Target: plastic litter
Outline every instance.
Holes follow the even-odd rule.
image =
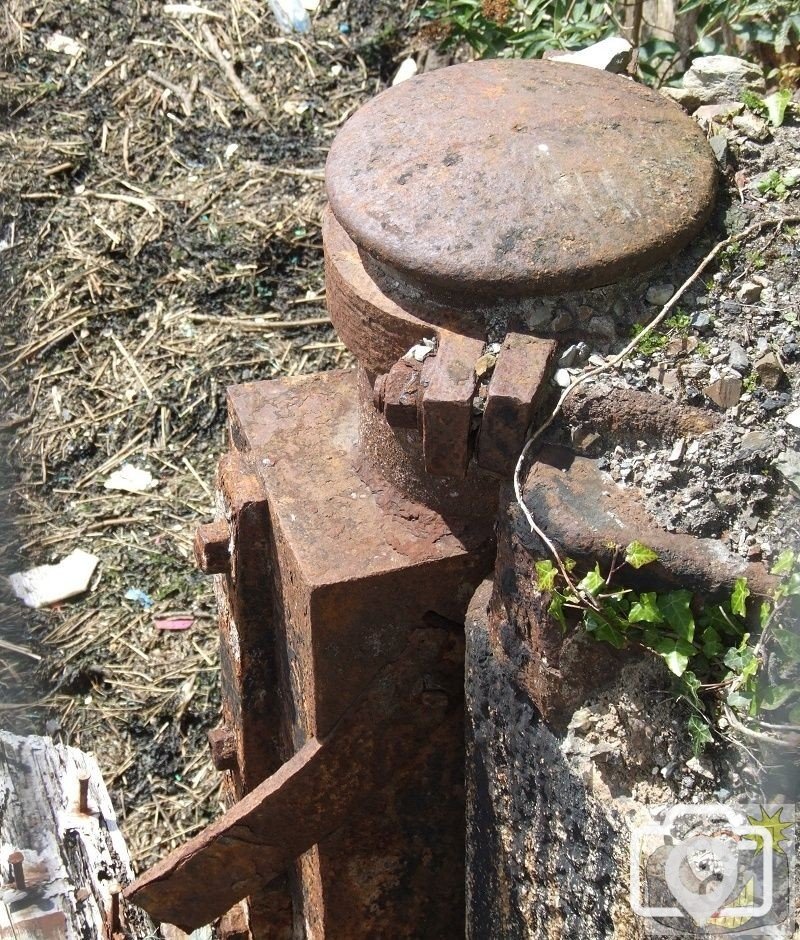
[[[304,3],[300,0],[267,0],[275,18],[278,26],[282,31],[287,33],[294,32],[305,33],[310,30],[311,24]]]
[[[58,602],[82,593],[86,591],[99,560],[97,556],[80,549],[76,549],[56,564],[37,566],[26,571],[13,573],[8,579],[14,593],[26,606],[37,608]]]

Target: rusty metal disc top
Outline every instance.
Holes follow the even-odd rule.
[[[335,216],[358,246],[403,280],[425,290],[455,294],[524,296],[598,286],[646,269],[683,246],[706,220],[713,200],[716,172],[713,156],[698,125],[663,97],[625,78],[582,66],[548,61],[488,60],[454,66],[413,78],[378,95],[347,121],[332,145],[326,169],[327,194]]]

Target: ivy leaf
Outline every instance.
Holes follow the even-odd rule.
[[[535,567],[538,587],[542,591],[552,591],[555,586],[558,570],[554,564],[547,559],[542,561],[537,561]]]
[[[628,620],[632,623],[644,622],[653,623],[664,623],[664,618],[659,608],[657,600],[657,596],[655,592],[649,593],[645,592],[640,595],[638,600],[633,603],[628,614]]]
[[[781,627],[773,627],[772,633],[782,652],[791,659],[800,660],[800,635]]]
[[[800,595],[800,572],[795,572],[791,574],[785,587],[785,593],[790,596],[795,595]]]
[[[567,625],[564,613],[565,598],[564,595],[557,591],[553,591],[548,609],[548,613],[558,622],[563,632],[567,631]]]
[[[690,607],[692,596],[691,592],[684,590],[677,590],[659,597],[659,607],[665,619],[681,639],[691,642],[693,640],[695,624]]]
[[[587,573],[585,577],[578,583],[577,587],[581,590],[594,596],[605,586],[605,580],[600,573],[599,564],[596,564],[595,569]]]
[[[786,110],[791,98],[791,92],[788,88],[775,92],[764,99],[763,103],[766,109],[769,121],[775,127],[780,126],[783,122]]]
[[[699,690],[701,685],[700,681],[695,673],[687,669],[681,677],[681,688],[688,699],[698,708],[703,708],[699,696]]]
[[[773,608],[772,604],[768,601],[763,601],[760,606],[759,617],[759,624],[763,631],[771,615]]]
[[[731,708],[743,711],[749,710],[752,700],[750,696],[742,695],[738,690],[734,690],[729,692],[726,698],[726,702]]]
[[[770,711],[777,709],[784,705],[790,698],[798,692],[798,687],[787,684],[780,684],[773,686],[768,686],[763,690],[761,698],[761,708],[765,710]]]
[[[697,715],[692,715],[687,724],[687,729],[692,742],[692,749],[694,757],[699,757],[706,745],[714,740],[707,722]]]
[[[738,578],[735,583],[733,591],[730,600],[732,612],[737,616],[746,617],[746,600],[750,595],[750,591],[747,585],[747,580],[744,578]]]
[[[657,553],[639,541],[632,541],[626,548],[625,561],[633,568],[638,569],[658,559]]]
[[[716,657],[722,652],[723,648],[720,635],[713,627],[707,627],[703,632],[701,638],[703,645],[703,651],[706,656],[710,658]]]
[[[591,611],[587,611],[585,617],[585,624],[587,631],[592,634],[595,638],[606,642],[618,649],[624,648],[626,644],[625,636],[620,629],[614,624]]]
[[[795,552],[791,549],[786,549],[780,553],[771,569],[771,574],[780,575],[789,574],[792,570],[795,559]]]
[[[653,648],[665,661],[671,672],[680,678],[687,669],[690,658],[695,654],[695,647],[681,639],[674,639],[661,636]]]

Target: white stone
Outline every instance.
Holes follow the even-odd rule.
[[[80,549],[76,549],[57,564],[37,566],[26,571],[10,574],[9,582],[14,594],[28,606],[36,608],[54,603],[82,593],[88,588],[92,576],[99,561],[98,557]]]
[[[392,81],[393,86],[397,85],[416,75],[418,70],[417,62],[411,57],[407,57],[400,65]]]
[[[551,59],[556,61],[576,64],[616,73],[624,72],[630,62],[633,48],[629,41],[621,37],[609,37],[579,51],[553,55]]]

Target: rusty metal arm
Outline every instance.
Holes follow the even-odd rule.
[[[124,897],[162,922],[174,924],[188,932],[216,919],[243,898],[259,890],[289,868],[292,861],[366,808],[381,813],[380,792],[398,782],[398,769],[413,762],[422,739],[441,723],[449,702],[458,702],[461,689],[457,682],[433,704],[424,698],[425,687],[419,678],[428,674],[441,675],[439,665],[442,660],[463,655],[463,635],[439,626],[425,626],[412,631],[402,655],[379,671],[361,699],[344,716],[324,740],[310,739],[292,758],[209,827],[146,872],[125,890]]]

